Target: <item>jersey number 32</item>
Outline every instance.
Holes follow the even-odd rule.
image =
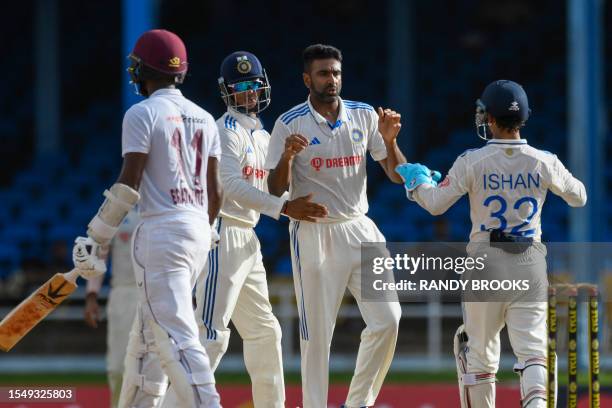
[[[513,205],[513,209],[518,212],[523,205],[531,203],[531,211],[527,217],[522,223],[513,227],[510,232],[511,235],[524,236],[531,236],[535,234],[535,229],[520,230],[529,224],[537,212],[538,210],[538,204],[536,199],[528,195],[517,200]],[[483,203],[484,207],[489,207],[494,201],[499,202],[499,210],[491,213],[491,217],[499,220],[499,226],[498,228],[505,231],[508,227],[507,220],[504,215],[508,207],[506,199],[499,195],[493,195],[486,198]],[[488,230],[483,223],[481,226],[481,231],[485,231]]]

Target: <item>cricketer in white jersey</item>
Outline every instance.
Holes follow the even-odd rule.
[[[159,352],[162,366],[168,365],[182,376],[187,386],[181,392],[192,393],[191,388],[203,388],[194,392],[198,400],[202,394],[211,392],[214,379],[207,355],[198,338],[197,325],[191,299],[192,289],[205,263],[210,244],[207,195],[205,181],[208,156],[220,158],[219,135],[212,116],[182,96],[178,89],[159,89],[144,101],[132,107],[127,113],[124,121],[123,154],[148,152],[149,157],[144,170],[141,188],[140,212],[143,219],[135,234],[133,254],[136,279],[141,292],[141,301],[131,340],[138,343],[132,350],[147,350],[139,360],[153,359],[152,351],[144,343],[165,341],[166,350]],[[131,390],[125,384],[139,385],[141,376],[147,376],[146,363],[141,363],[143,371],[124,376],[124,389]],[[137,386],[132,401],[149,396],[146,383],[144,387]],[[156,395],[160,395],[166,381],[165,377],[150,380],[156,384]],[[167,368],[166,373],[175,388],[178,384]],[[163,330],[157,337],[150,325]]]
[[[217,216],[221,201],[221,190],[218,181],[218,161],[221,153],[217,126],[212,116],[182,95],[175,85],[182,83],[187,71],[187,55],[185,46],[177,35],[165,30],[150,30],[139,37],[130,56],[131,65],[128,71],[139,92],[147,99],[132,106],[124,116],[122,134],[123,167],[116,183],[104,193],[106,200],[88,226],[87,237],[77,237],[73,251],[75,266],[88,278],[105,272],[99,249],[108,244],[117,232],[126,214],[138,202],[142,221],[134,232],[132,255],[135,278],[139,292],[139,301],[126,352],[125,367],[118,407],[154,407],[159,403],[170,380],[179,397],[176,407],[221,407],[208,357],[199,340],[197,324],[192,303],[192,290],[205,262],[211,242],[209,219]]]
[[[384,242],[385,238],[366,214],[368,207],[366,192],[366,153],[380,163],[391,180],[401,183],[401,178],[392,170],[405,160],[395,142],[400,127],[398,114],[392,111],[379,109],[379,114],[368,104],[343,100],[339,96],[341,85],[341,53],[332,46],[314,45],[304,51],[304,82],[311,92],[308,100],[281,115],[274,125],[265,167],[273,170],[269,177],[270,192],[278,195],[288,187],[292,198],[312,193],[315,201],[326,206],[329,217],[313,222],[291,220],[290,227],[291,249],[296,297],[298,301],[303,401],[304,408],[322,408],[327,406],[329,355],[332,336],[339,307],[347,287],[356,300],[367,326],[362,333],[355,371],[346,401],[346,407],[372,406],[380,390],[394,354],[401,309],[398,302],[365,302],[361,300],[361,242]]]
[[[130,331],[135,317],[138,300],[138,290],[136,284],[132,265],[131,242],[133,233],[140,220],[136,207],[127,214],[111,243],[109,252],[112,272],[106,307],[107,323],[107,342],[106,365],[107,375],[111,396],[111,404],[113,408],[117,406],[122,382],[124,367],[124,360]],[[99,315],[99,310],[97,298],[105,275],[101,275],[87,281],[86,293],[85,320],[91,327],[96,328]]]
[[[482,148],[469,150],[458,157],[444,180],[436,186],[429,178],[429,168],[416,164],[403,165],[397,170],[405,178],[409,197],[434,215],[442,214],[465,193],[469,196],[472,227],[468,252],[484,251],[488,255],[498,257],[502,264],[528,271],[535,280],[546,282],[546,248],[541,244],[541,212],[548,190],[559,196],[573,207],[585,206],[586,192],[583,184],[571,174],[554,154],[531,147],[519,132],[529,116],[527,96],[521,86],[511,81],[501,80],[489,85],[478,102],[477,121],[479,128],[494,137]],[[455,351],[462,407],[490,408],[495,406],[495,375],[499,367],[500,349],[499,331],[506,325],[513,350],[518,360],[514,370],[521,376],[521,403],[524,408],[546,407],[547,360],[546,301],[508,301],[504,302],[463,302],[464,324],[458,329],[455,341]],[[521,252],[511,252],[495,244],[514,242],[526,244]]]
[[[263,127],[258,114],[270,104],[270,87],[266,73],[256,56],[246,51],[238,51],[227,56],[221,65],[220,89],[222,97],[229,109],[218,120],[222,151],[220,174],[224,190],[224,201],[217,224],[220,237],[218,246],[210,252],[207,265],[197,282],[196,299],[200,338],[210,358],[212,369],[216,369],[228,346],[230,334],[229,323],[231,318],[243,341],[244,361],[252,383],[253,404],[257,408],[279,408],[285,406],[285,397],[281,345],[281,328],[272,311],[259,241],[254,230],[261,213],[278,220],[283,210],[285,214],[321,216],[320,207],[301,198],[290,202],[267,193],[267,175],[264,166],[270,136]]]

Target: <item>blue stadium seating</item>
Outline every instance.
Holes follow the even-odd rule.
[[[482,146],[473,129],[474,101],[487,83],[500,77],[510,77],[524,84],[530,96],[533,114],[523,132],[533,145],[556,153],[566,162],[566,97],[564,88],[566,73],[565,49],[550,44],[549,38],[564,38],[562,8],[545,6],[551,2],[530,2],[531,12],[539,18],[518,21],[521,30],[509,30],[482,17],[479,0],[465,0],[459,5],[447,2],[447,12],[439,13],[439,2],[414,2],[415,32],[419,34],[414,43],[416,64],[414,123],[404,123],[419,135],[411,149],[411,158],[446,173],[458,155],[466,149]],[[93,67],[89,61],[73,59],[64,69],[62,134],[65,150],[57,155],[16,157],[10,184],[0,188],[0,275],[6,265],[15,265],[38,249],[48,247],[53,240],[72,241],[76,235],[85,233],[86,225],[102,200],[101,192],[111,184],[118,174],[121,162],[120,136],[121,118],[118,80],[126,81],[128,76],[108,75],[108,63]],[[272,106],[262,116],[269,130],[280,113],[305,99],[306,91],[301,82],[300,51],[304,45],[322,40],[342,48],[345,58],[343,95],[350,99],[363,100],[373,105],[384,104],[389,80],[383,67],[387,57],[378,36],[363,33],[386,33],[386,24],[349,7],[333,9],[334,13],[322,12],[319,5],[297,2],[283,12],[283,21],[291,21],[292,36],[278,36],[279,25],[260,24],[256,36],[237,37],[230,25],[217,23],[229,19],[239,20],[245,8],[221,8],[217,11],[228,15],[200,26],[197,31],[180,32],[189,47],[192,71],[183,88],[185,93],[216,116],[224,110],[216,88],[217,64],[231,49],[240,48],[252,50],[264,61],[274,89]],[[369,166],[369,213],[389,241],[418,241],[435,239],[434,217],[407,200],[402,187],[383,180],[384,174],[379,168]],[[88,12],[105,21],[120,17],[113,11],[92,2],[84,12],[60,4],[62,15],[69,21],[81,21],[73,26],[62,26],[62,36],[73,40],[62,44],[62,53],[71,56],[95,43],[101,56],[119,54],[120,32],[110,33],[91,22]],[[0,135],[3,140],[16,142],[25,134],[32,138],[32,91],[18,79],[18,69],[6,71],[5,86],[0,91],[3,109],[0,118]],[[263,216],[257,229],[266,263],[278,271],[291,271],[287,248],[287,225]],[[568,239],[568,210],[566,204],[550,194],[543,215],[544,239],[562,242]],[[468,202],[463,198],[445,214],[449,240],[466,240],[470,231]],[[612,240],[612,204],[606,208],[606,240]],[[10,62],[18,68],[31,65],[28,55],[21,52]],[[82,88],[90,86],[93,78],[108,79],[95,94]],[[606,194],[612,194],[612,163],[606,163]],[[311,33],[313,27],[336,27],[322,37]],[[16,48],[29,49],[26,41],[14,36]],[[517,54],[524,61],[547,61],[542,64],[516,64]],[[214,44],[200,39],[208,37],[222,39]],[[529,36],[530,32],[548,33],[540,37]],[[171,12],[173,2],[167,2],[164,9]],[[88,35],[76,35],[86,26]],[[85,20],[67,18],[77,14]],[[458,33],[455,38],[448,37],[448,32]],[[612,91],[612,80],[606,84]],[[609,142],[607,156],[612,153]]]

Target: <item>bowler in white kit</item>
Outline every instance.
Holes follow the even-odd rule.
[[[532,147],[520,136],[520,129],[528,119],[530,112],[526,93],[518,83],[501,79],[487,86],[477,104],[476,122],[479,135],[488,141],[484,147],[469,150],[459,156],[443,181],[438,184],[428,167],[418,164],[404,164],[397,169],[404,179],[409,198],[434,215],[442,214],[461,197],[467,193],[469,197],[472,227],[468,252],[480,252],[500,258],[503,264],[529,272],[536,281],[543,281],[547,286],[546,265],[546,249],[541,242],[541,212],[548,190],[559,196],[573,207],[585,206],[587,197],[584,185],[571,174],[554,154]],[[533,301],[463,302],[463,324],[456,333],[454,345],[462,408],[491,408],[495,406],[495,384],[500,355],[500,330],[507,327],[512,348],[518,360],[513,369],[520,375],[521,407],[538,408],[546,407],[547,360],[546,299],[534,299]]]
[[[221,407],[207,353],[198,338],[198,329],[192,303],[192,291],[205,263],[211,241],[210,222],[217,216],[221,203],[221,191],[218,179],[218,163],[221,153],[217,126],[212,116],[183,96],[176,86],[182,83],[187,71],[187,52],[179,36],[165,30],[153,30],[145,33],[138,39],[130,56],[131,65],[128,71],[139,92],[147,99],[132,106],[124,115],[122,137],[123,166],[118,180],[105,194],[106,200],[89,225],[87,238],[78,238],[74,250],[75,265],[93,275],[104,271],[104,262],[98,258],[98,249],[112,239],[126,214],[138,202],[142,221],[133,235],[133,259],[136,283],[139,289],[139,303],[127,350],[119,407],[155,407],[160,401],[170,381],[178,396],[177,407]]]
[[[328,216],[312,222],[292,220],[290,224],[291,249],[296,297],[298,302],[303,402],[304,408],[323,408],[327,406],[330,345],[340,304],[347,288],[356,299],[366,325],[362,333],[355,370],[345,405],[352,408],[374,405],[394,355],[401,309],[398,302],[364,302],[361,298],[361,242],[384,242],[385,238],[366,214],[368,210],[366,190],[366,153],[378,161],[393,182],[401,183],[402,179],[393,169],[406,161],[395,142],[401,126],[400,115],[389,109],[375,111],[369,104],[341,99],[342,71],[342,57],[339,50],[331,46],[318,44],[307,47],[303,52],[304,67],[303,80],[310,93],[308,99],[280,116],[276,122],[271,137],[265,168],[271,171],[268,180],[270,192],[278,196],[289,190],[291,199],[312,194],[313,200],[327,207]]]

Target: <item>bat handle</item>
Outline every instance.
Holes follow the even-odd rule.
[[[78,269],[75,268],[75,269],[63,274],[64,278],[72,283],[76,285],[76,281],[77,279],[80,275]]]

